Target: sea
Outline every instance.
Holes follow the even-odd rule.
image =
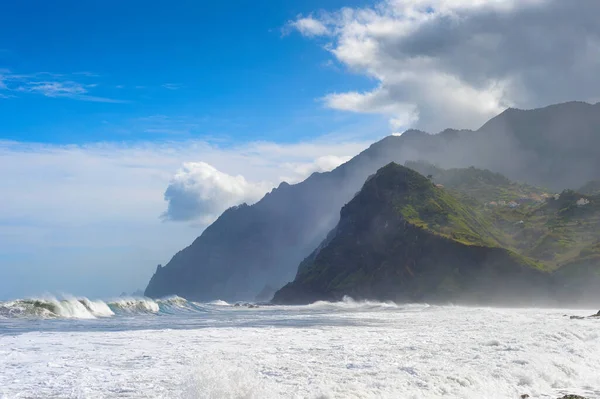
[[[590,398],[600,398],[600,319],[571,319],[570,315],[589,316],[599,309],[515,309],[361,302],[347,298],[337,303],[319,302],[306,306],[281,306],[237,304],[220,301],[196,303],[177,297],[154,300],[143,298],[119,298],[108,302],[70,297],[46,298],[0,302],[0,398],[312,398],[478,398],[557,398],[567,394],[577,394]]]

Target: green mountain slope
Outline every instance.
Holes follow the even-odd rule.
[[[547,298],[551,283],[551,277],[542,264],[501,246],[503,234],[484,213],[483,207],[470,206],[415,171],[392,163],[381,169],[365,183],[364,187],[342,210],[339,224],[320,248],[301,264],[295,280],[276,293],[274,301],[280,303],[303,303],[321,299],[334,300],[346,295],[361,298],[402,301],[425,300],[429,301],[510,302],[516,298]]]
[[[428,174],[435,183],[443,183],[445,189],[477,211],[490,222],[501,245],[525,256],[538,260],[547,270],[555,270],[578,259],[583,255],[594,253],[594,249],[600,237],[600,201],[598,196],[582,194],[571,190],[566,190],[559,194],[552,194],[541,188],[513,182],[499,174],[474,168],[445,170],[424,162],[407,162],[405,165],[424,174]]]

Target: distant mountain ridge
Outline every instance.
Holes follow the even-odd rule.
[[[600,180],[600,157],[596,154],[600,144],[600,104],[573,102],[527,111],[509,109],[491,120],[476,131],[447,129],[435,136],[412,129],[399,136],[389,136],[374,144],[348,162],[330,172],[313,174],[303,182],[293,185],[283,183],[252,206],[244,205],[227,210],[188,247],[176,254],[165,267],[158,268],[144,293],[151,297],[175,295],[198,300],[211,300],[217,298],[228,300],[252,299],[267,286],[280,287],[294,278],[298,264],[319,245],[339,220],[339,211],[360,189],[367,178],[387,163],[426,160],[445,168],[476,166],[500,173],[513,180],[546,187],[557,192],[569,187],[579,187],[592,180]]]

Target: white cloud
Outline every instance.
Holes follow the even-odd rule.
[[[390,95],[383,87],[366,93],[350,92],[338,94],[336,93],[327,95],[324,100],[329,107],[341,110],[365,113],[377,113],[391,116],[390,124],[393,129],[397,129],[401,127],[410,125],[418,120],[418,111],[416,105],[408,103],[390,101]]]
[[[224,207],[258,199],[261,194],[288,177],[297,181],[314,171],[326,170],[366,148],[371,142],[336,137],[289,144],[258,142],[235,145],[226,142],[219,146],[201,141],[126,144],[102,143],[87,145],[48,145],[0,141],[0,256],[3,260],[1,270],[6,278],[0,280],[0,298],[59,291],[96,296],[113,295],[144,287],[157,264],[164,263],[201,233],[201,229]],[[176,182],[184,195],[195,195],[189,223],[165,223],[160,217],[168,206],[170,212],[179,204],[164,201],[165,189]]]
[[[199,218],[202,223],[207,224],[213,222],[226,208],[244,203],[252,204],[260,199],[272,185],[268,183],[250,183],[241,175],[232,176],[222,172],[204,162],[185,162],[172,179],[165,193],[165,198],[168,202],[168,208],[164,215],[165,219],[187,221]]]
[[[200,222],[205,225],[213,221],[223,211],[231,206],[256,202],[268,191],[283,181],[290,183],[300,182],[313,173],[329,171],[347,161],[363,149],[370,143],[360,141],[337,142],[324,139],[315,141],[285,145],[265,142],[250,143],[226,150],[215,147],[209,147],[203,151],[199,151],[194,157],[195,161],[186,163],[174,176],[165,193],[165,198],[168,202],[168,209],[163,215],[167,220]]]
[[[36,92],[48,97],[71,97],[87,93],[87,89],[82,85],[73,81],[59,82],[42,81],[38,82],[30,82],[24,86],[20,86],[17,90],[21,91]]]
[[[90,90],[95,88],[99,85],[95,83],[83,83],[75,81],[64,75],[42,72],[27,74],[17,74],[5,69],[0,76],[0,89],[8,92],[36,94],[51,98],[67,98],[77,100],[93,102],[122,103],[126,101],[109,98],[90,94]],[[87,72],[75,73],[70,77],[81,77],[90,78],[98,76]],[[4,98],[16,97],[16,95],[3,95]]]
[[[330,14],[321,14],[317,19],[325,27],[320,30],[331,34],[331,42],[326,48],[351,71],[365,75],[378,81],[377,87],[367,92],[332,93],[323,98],[329,107],[346,111],[383,114],[389,117],[391,127],[397,129],[411,125],[434,131],[448,127],[475,128],[507,107],[531,108],[574,99],[595,101],[600,90],[600,82],[596,77],[600,67],[600,28],[596,16],[600,14],[600,2],[591,0],[575,1],[551,0],[384,0],[365,8],[346,8]]]
[[[231,193],[234,204],[239,201],[256,199],[260,191],[264,192],[287,178],[293,182],[301,180],[313,172],[329,170],[366,148],[371,142],[360,140],[339,141],[333,138],[296,143],[280,144],[269,142],[255,142],[223,147],[202,141],[124,144],[102,143],[81,146],[34,144],[0,141],[0,192],[7,194],[0,197],[0,218],[35,220],[42,224],[59,224],[63,226],[74,226],[101,221],[105,222],[122,220],[137,221],[158,220],[165,207],[163,195],[167,187],[174,182],[200,191],[194,184],[200,182]],[[241,194],[240,189],[248,194]]]
[[[298,30],[302,35],[310,37],[327,35],[329,32],[328,28],[319,20],[315,19],[311,16],[306,17],[301,17],[289,23],[291,27]]]

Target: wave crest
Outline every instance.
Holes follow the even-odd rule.
[[[108,303],[108,306],[118,312],[135,313],[158,313],[160,309],[159,305],[154,300],[146,298],[122,298]]]
[[[35,299],[20,299],[12,301],[0,303],[0,317],[9,318],[66,318],[89,319],[100,317],[109,317],[115,314],[103,301],[92,301],[86,298],[72,298],[58,299],[51,297],[49,298]]]
[[[0,318],[54,318],[87,319],[103,318],[118,315],[153,314],[157,314],[163,311],[167,313],[180,310],[196,311],[201,310],[201,306],[178,296],[173,296],[155,300],[148,298],[120,298],[106,302],[99,300],[93,300],[83,297],[79,298],[69,297],[58,299],[54,297],[19,299],[0,303]]]

